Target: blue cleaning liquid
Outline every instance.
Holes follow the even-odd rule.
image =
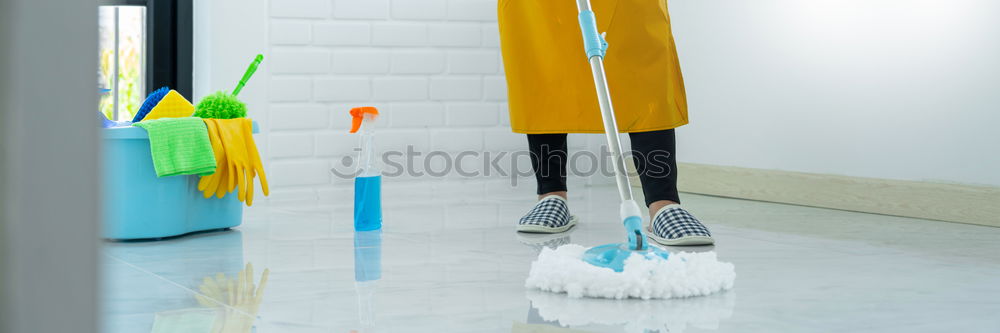
[[[381,196],[381,176],[372,176],[368,177],[355,177],[354,224],[355,230],[360,231],[368,231],[381,229],[382,225]]]

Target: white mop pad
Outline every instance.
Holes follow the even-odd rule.
[[[532,264],[526,283],[527,287],[558,293],[565,292],[571,297],[592,297],[621,299],[630,298],[653,299],[680,298],[706,295],[733,288],[735,273],[734,264],[718,261],[714,252],[698,253],[683,252],[671,254],[667,260],[649,260],[634,254],[625,261],[624,270],[620,273],[608,268],[597,267],[583,261],[582,257],[587,248],[572,243],[553,250],[545,247]]]

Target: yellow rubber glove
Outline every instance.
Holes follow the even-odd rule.
[[[247,206],[251,205],[252,203],[254,193],[252,180],[255,176],[259,176],[261,185],[262,191],[265,196],[269,195],[269,189],[267,180],[253,136],[252,121],[249,120],[244,123],[244,134],[245,142],[252,167],[250,174],[249,190],[247,194]]]
[[[214,119],[221,140],[226,153],[227,166],[223,168],[229,173],[222,181],[228,181],[226,188],[230,191],[236,188],[239,201],[245,202],[248,206],[252,205],[253,195],[253,182],[257,175],[261,175],[261,183],[265,196],[269,192],[264,172],[255,143],[252,137],[252,120],[245,118],[236,118],[232,119]]]
[[[210,175],[201,177],[198,185],[198,189],[203,192],[204,198],[209,198],[214,195],[221,199],[228,191],[221,180],[228,179],[228,165],[226,157],[226,152],[221,139],[215,119],[203,119],[208,130],[209,137],[217,163],[216,173]]]
[[[230,191],[235,187],[238,188],[237,196],[240,201],[245,202],[247,184],[245,171],[249,163],[249,159],[243,136],[243,129],[242,124],[245,118],[236,118],[232,119],[215,119],[223,145],[227,155],[227,166],[225,167],[229,173],[227,179]]]

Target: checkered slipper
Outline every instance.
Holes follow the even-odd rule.
[[[566,231],[573,227],[577,222],[577,218],[570,214],[566,200],[559,196],[553,195],[545,197],[538,201],[534,208],[519,220],[517,227],[517,231],[521,232],[538,233],[557,233]]]
[[[714,244],[714,240],[709,231],[703,224],[687,211],[678,204],[674,204],[663,207],[655,214],[650,227],[649,237],[661,244],[671,246],[683,246],[706,245]]]

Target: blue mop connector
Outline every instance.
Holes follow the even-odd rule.
[[[620,207],[620,216],[626,230],[628,243],[614,243],[594,247],[586,251],[583,256],[583,260],[595,266],[609,268],[616,272],[623,272],[626,259],[634,255],[642,256],[647,260],[654,260],[667,259],[670,254],[665,250],[646,244],[646,236],[643,231],[643,224],[639,207],[634,200],[624,200]]]
[[[632,250],[646,250],[645,235],[642,231],[642,219],[638,216],[632,216],[625,219],[623,223],[627,232],[627,238],[629,242],[629,248]]]
[[[619,210],[619,215],[626,231],[628,243],[628,249],[634,251],[642,251],[647,249],[647,245],[645,243],[645,233],[642,231],[643,227],[643,223],[639,206],[634,200],[626,200],[621,203]]]
[[[374,123],[379,111],[373,107],[359,107],[351,110],[352,120],[352,126],[351,133],[361,132],[361,143],[358,168],[355,180],[354,225],[356,231],[368,231],[381,229],[382,225],[381,196],[381,170],[378,164],[378,159],[374,145]]]
[[[598,31],[596,23],[596,17],[593,11],[586,10],[579,13],[579,22],[583,37],[584,48],[585,48],[588,59],[597,56],[602,58],[605,56],[608,44],[602,35]]]

